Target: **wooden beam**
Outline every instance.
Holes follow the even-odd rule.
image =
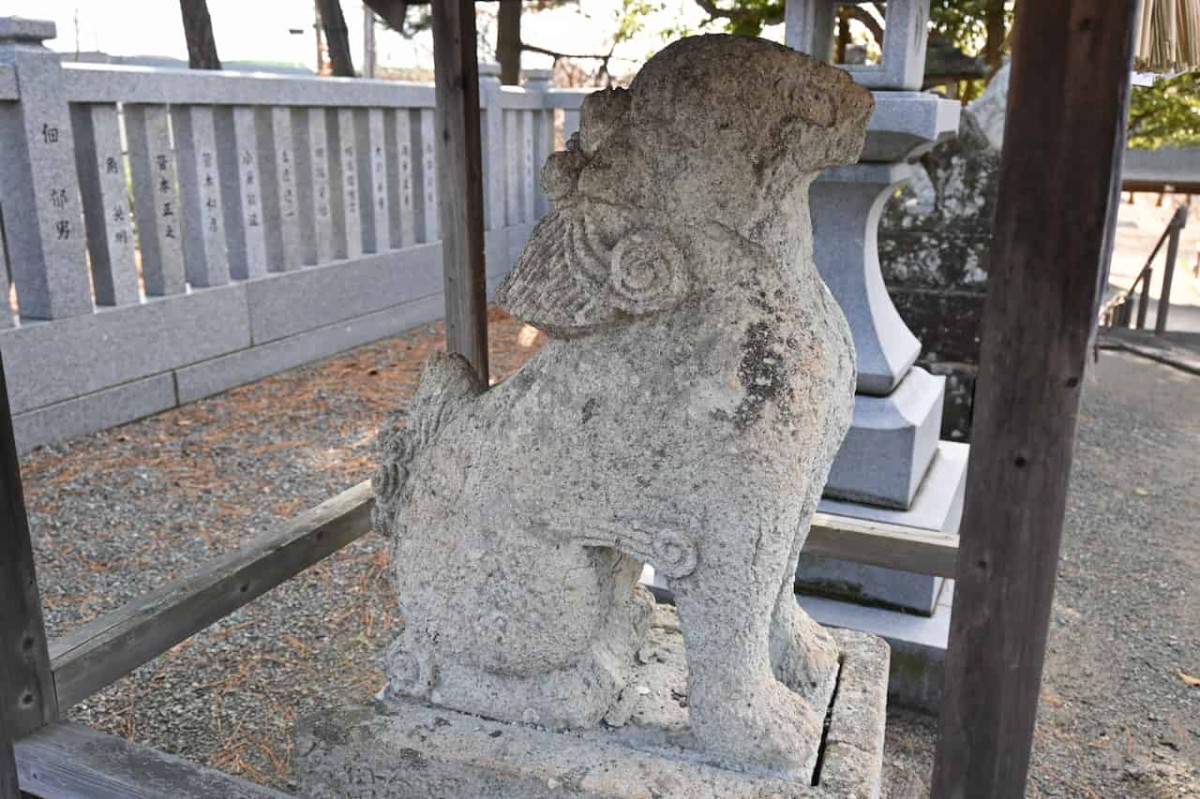
[[[23,491],[4,370],[0,361],[0,680],[0,713],[4,718],[3,726],[8,735],[18,737],[58,718],[58,707],[55,696],[32,547],[23,496]]]
[[[941,577],[955,577],[959,536],[892,524],[844,517],[818,512],[814,516],[811,528],[803,549],[804,554]]]
[[[19,742],[16,751],[22,788],[42,799],[209,799],[216,797],[231,799],[289,799],[287,794],[207,768],[157,750],[73,724],[57,723],[42,728]]]
[[[300,515],[240,549],[209,562],[192,575],[176,580],[52,642],[50,649],[58,701],[65,708],[94,693],[368,532],[373,498],[369,481],[365,481]]]
[[[370,514],[375,500],[368,480],[296,517],[241,549],[209,562],[193,574],[170,583],[50,643],[49,648],[58,701],[64,708],[84,699],[346,545],[371,531]],[[804,551],[809,554],[939,576],[953,576],[958,537],[900,526],[817,513]]]
[[[13,749],[13,741],[14,737],[10,728],[12,723],[6,718],[6,713],[0,710],[0,799],[19,799],[20,795],[18,775]],[[8,684],[7,676],[0,667],[0,684]]]
[[[1118,196],[1136,0],[1041,0],[1019,3],[991,256],[960,551],[946,666],[946,687],[931,795],[934,799],[1024,797],[1054,588],[1081,389]]]
[[[435,72],[439,210],[442,240],[448,350],[464,355],[487,386],[489,381],[486,312],[486,286],[481,139],[474,0],[434,0],[432,8]]]

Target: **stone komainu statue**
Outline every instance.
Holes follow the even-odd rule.
[[[857,160],[873,100],[844,73],[785,47],[747,37],[707,36],[675,42],[648,62],[629,88],[593,93],[582,106],[580,131],[546,162],[541,180],[555,207],[540,223],[496,300],[512,314],[549,333],[550,341],[518,373],[486,392],[463,359],[442,354],[428,363],[404,428],[383,433],[385,461],[375,476],[376,526],[393,536],[393,571],[405,628],[386,656],[390,691],[487,717],[569,729],[597,725],[622,691],[647,625],[648,595],[635,583],[645,562],[657,568],[674,592],[687,653],[690,724],[697,744],[714,763],[789,769],[812,761],[825,710],[811,702],[836,678],[837,652],[829,638],[794,602],[792,574],[833,457],[850,422],[855,381],[853,348],[846,321],[813,266],[807,189],[819,169]]]

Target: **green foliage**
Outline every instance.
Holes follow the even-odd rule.
[[[784,2],[780,0],[739,0],[735,4],[741,13],[727,20],[727,30],[734,35],[759,36],[764,25],[775,24],[782,22],[784,15]]]
[[[989,5],[993,5],[995,0],[931,0],[930,19],[931,32],[939,34],[971,56],[981,53],[987,37],[986,17]],[[711,16],[710,23],[721,23],[727,32],[743,35],[759,35],[765,25],[777,24],[783,21],[785,0],[695,0]],[[1010,30],[1013,18],[1013,0],[1006,0],[1004,4],[1005,30]],[[872,3],[882,18],[885,2]],[[627,5],[638,0],[626,0]]]
[[[1175,146],[1200,145],[1200,70],[1195,70],[1167,78],[1161,78],[1151,86],[1132,88],[1128,132],[1130,147],[1153,149],[1166,145]]]
[[[981,55],[987,38],[986,17],[989,0],[932,0],[930,11],[930,28],[932,33],[942,36],[968,55]],[[1005,30],[1011,30],[1013,18],[1013,2],[1005,2]]]

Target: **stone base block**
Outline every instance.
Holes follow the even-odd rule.
[[[653,652],[603,728],[563,733],[528,725],[498,722],[412,701],[377,701],[370,705],[338,709],[302,722],[297,733],[297,773],[300,795],[311,799],[358,798],[389,799],[547,799],[568,796],[584,799],[778,799],[841,799],[878,797],[880,789],[889,655],[887,646],[876,636],[844,630],[833,631],[842,651],[841,666],[828,708],[826,728],[811,778],[737,772],[711,765],[695,750],[689,731],[682,640],[671,608],[662,607],[648,643]]]
[[[894,570],[829,558],[822,558],[801,554],[795,582],[799,591],[929,615],[934,613],[944,581],[941,577]],[[915,533],[930,531],[957,535],[961,519],[969,445],[952,442],[940,442],[933,460],[910,508],[906,512],[826,499],[820,503],[819,510],[825,513],[912,528]]]
[[[912,368],[893,392],[885,396],[856,395],[852,425],[834,461],[824,493],[826,497],[904,510],[910,507],[937,448],[946,378],[932,375],[921,368]]]
[[[892,705],[937,715],[942,708],[945,661],[954,587],[954,580],[946,580],[934,613],[927,617],[820,597],[801,595],[797,597],[800,604],[814,619],[823,625],[857,630],[882,637],[891,649],[888,701]]]
[[[944,583],[944,578],[827,558],[802,556],[797,571],[797,592],[829,597],[877,607],[899,610],[929,616],[934,612]]]

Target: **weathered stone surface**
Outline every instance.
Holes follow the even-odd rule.
[[[980,322],[986,286],[987,262],[996,194],[999,153],[975,117],[976,104],[962,114],[958,139],[941,144],[921,159],[915,180],[885,205],[879,228],[879,258],[888,290],[902,318],[924,345],[917,362],[948,378],[948,401],[943,418],[942,436],[958,440],[969,439],[973,390],[980,337]],[[988,124],[1002,130],[1003,118],[993,116]],[[1002,93],[989,99],[990,105],[1003,104]]]
[[[4,242],[23,320],[59,319],[87,314],[94,310],[85,254],[86,237],[81,213],[71,120],[67,98],[62,87],[60,57],[37,42],[55,36],[53,23],[9,17],[0,28],[0,62],[15,70],[20,89],[21,103],[0,103],[0,141],[4,142],[0,165],[0,186],[5,194],[4,217]]]
[[[632,679],[606,725],[585,731],[557,732],[538,726],[496,721],[403,699],[333,711],[302,721],[297,734],[297,771],[300,794],[308,799],[460,799],[471,796],[492,799],[538,799],[567,796],[589,799],[811,799],[879,796],[889,659],[887,645],[874,636],[848,631],[830,631],[841,659],[836,696],[831,705],[820,770],[814,779],[797,780],[765,772],[745,773],[719,768],[697,753],[688,728],[689,692],[678,621],[669,606],[658,606],[647,641],[641,648]]]
[[[872,93],[876,101],[876,110],[869,123],[866,141],[860,161],[890,163],[914,158],[926,152],[938,143],[952,138],[959,124],[961,103],[926,92],[878,91]]]
[[[394,577],[406,628],[386,657],[390,693],[481,716],[560,729],[592,729],[611,711],[628,684],[646,628],[647,606],[634,589],[643,562],[665,574],[678,602],[687,655],[691,734],[706,760],[734,769],[770,769],[800,777],[812,768],[825,713],[819,698],[835,676],[837,657],[832,641],[796,606],[791,589],[796,562],[834,453],[851,420],[855,359],[848,326],[813,265],[807,191],[817,170],[857,159],[873,101],[843,73],[782,46],[744,37],[708,36],[678,41],[651,60],[628,89],[591,94],[582,108],[580,132],[543,168],[543,186],[554,204],[496,298],[504,308],[549,333],[552,340],[514,376],[485,393],[462,358],[444,356],[430,361],[405,423],[382,434],[385,462],[375,477],[378,528],[393,534]]]

